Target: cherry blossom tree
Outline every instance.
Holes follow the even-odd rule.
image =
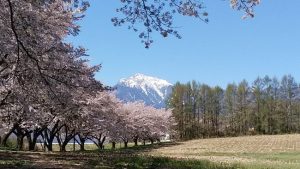
[[[179,34],[174,25],[174,15],[178,14],[185,16],[193,17],[197,19],[206,23],[208,22],[208,14],[205,5],[205,1],[193,0],[166,0],[162,1],[156,0],[120,0],[123,5],[116,11],[120,13],[125,17],[116,17],[112,18],[112,21],[115,26],[128,25],[128,28],[133,30],[139,33],[139,37],[142,39],[142,43],[144,43],[146,48],[149,48],[150,44],[154,42],[151,37],[152,32],[159,32],[163,37],[167,37],[169,35],[173,35],[178,38],[181,38],[180,34]],[[254,17],[254,7],[260,3],[260,0],[230,0],[231,7],[235,9],[245,11],[245,17]]]
[[[55,85],[56,92],[55,96],[48,93],[49,91],[36,85],[34,80],[27,80],[25,86],[16,85],[14,91],[11,95],[11,99],[6,99],[7,104],[1,107],[1,114],[6,123],[12,127],[8,132],[8,136],[12,133],[14,133],[22,138],[26,136],[29,143],[29,148],[30,150],[34,149],[37,138],[41,135],[44,139],[47,147],[51,152],[52,148],[52,144],[54,137],[62,128],[66,131],[67,125],[63,123],[65,119],[72,119],[79,115],[73,112],[78,112],[79,108],[83,106],[83,104],[86,100],[85,98],[94,97],[93,93],[102,91],[102,84],[98,82],[93,78],[94,74],[92,70],[84,64],[78,67],[78,71],[85,72],[85,73],[69,79],[74,84],[79,86],[72,87],[59,84]],[[61,76],[63,76],[65,72],[61,72]],[[33,89],[34,85],[36,89]],[[18,131],[17,133],[12,131]],[[86,97],[81,96],[86,95]]]
[[[89,83],[81,83],[81,82],[93,77],[85,75],[94,73],[99,70],[100,66],[88,67],[86,65],[87,60],[82,59],[83,56],[86,56],[84,47],[75,48],[70,44],[63,42],[64,38],[69,35],[77,35],[79,26],[74,23],[83,15],[79,14],[84,11],[85,7],[79,7],[75,9],[63,1],[26,1],[6,0],[0,2],[1,11],[0,14],[1,18],[0,31],[3,32],[3,38],[1,38],[0,61],[1,93],[0,106],[6,104],[10,96],[19,94],[14,92],[19,91],[20,96],[24,93],[29,92],[36,88],[43,89],[45,94],[52,99],[59,101],[61,91],[69,88],[80,87],[88,87]]]
[[[120,101],[116,97],[111,91],[103,91],[105,92],[100,92],[94,97],[90,97],[87,101],[87,105],[83,107],[82,112],[82,119],[79,127],[80,129],[78,135],[80,141],[77,142],[81,145],[81,150],[84,150],[84,143],[87,139],[92,140],[99,149],[104,149],[104,143],[110,132],[115,132],[111,130],[113,128],[114,124],[118,117],[115,111],[120,104]]]
[[[146,140],[150,140],[152,144],[156,140],[160,140],[160,137],[164,136],[169,132],[171,132],[171,126],[175,120],[172,120],[172,114],[170,110],[161,109],[157,109],[151,106],[147,106],[142,102],[130,102],[122,105],[118,110],[121,119],[120,123],[122,127],[117,129],[119,134],[120,139],[124,142],[126,148],[128,141],[133,141],[136,146],[139,140],[145,142]]]

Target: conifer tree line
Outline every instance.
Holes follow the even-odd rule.
[[[300,130],[300,88],[294,77],[290,75],[285,75],[280,80],[275,77],[271,79],[269,76],[259,77],[253,82],[249,83],[245,80],[237,84],[231,83],[224,89],[218,86],[214,87],[205,84],[201,84],[194,81],[185,84],[177,83],[173,86],[173,91],[168,101],[169,107],[173,109],[173,115],[176,121],[176,129],[178,133],[178,137],[181,139],[206,138],[211,137],[234,136],[258,134],[271,134],[298,133]]]

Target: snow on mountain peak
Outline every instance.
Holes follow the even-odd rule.
[[[142,89],[145,94],[148,95],[149,93],[149,89],[151,89],[155,91],[161,98],[161,99],[165,99],[166,95],[165,90],[165,88],[172,86],[173,85],[165,80],[154,77],[149,76],[139,73],[136,74],[128,78],[124,78],[120,80],[119,84],[122,84],[128,87],[134,88],[138,88]]]

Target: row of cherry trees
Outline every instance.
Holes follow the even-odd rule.
[[[104,140],[108,137],[112,140],[128,142],[132,140],[133,131],[139,132],[133,137],[141,139],[153,139],[165,132],[166,127],[149,121],[154,119],[160,124],[165,124],[160,120],[164,120],[165,116],[153,117],[148,114],[159,115],[161,110],[152,109],[140,103],[122,104],[112,95],[107,91],[111,90],[95,79],[94,74],[100,70],[101,65],[89,66],[85,49],[81,47],[76,47],[65,41],[66,36],[77,35],[79,31],[78,21],[84,16],[85,11],[89,5],[87,1],[59,0],[43,0],[39,1],[31,0],[26,1],[12,0],[2,0],[0,4],[0,30],[1,34],[0,43],[0,125],[7,132],[1,139],[4,145],[11,134],[17,135],[18,149],[22,149],[23,141],[26,137],[30,151],[34,149],[38,139],[42,139],[46,148],[51,152],[53,142],[57,140],[63,152],[70,139],[76,138],[81,145],[88,139],[95,141],[99,147],[103,147]],[[128,117],[139,113],[143,114],[143,118]]]
[[[6,106],[6,108],[1,110],[1,124],[6,130],[2,140],[3,145],[7,145],[7,140],[13,133],[17,138],[17,148],[22,149],[24,137],[27,141],[29,150],[35,150],[37,142],[40,139],[48,151],[53,151],[53,141],[58,143],[61,151],[66,151],[67,144],[74,140],[80,145],[80,149],[84,151],[84,145],[87,140],[93,141],[99,149],[104,149],[104,141],[110,141],[115,149],[116,143],[123,142],[126,148],[129,142],[134,142],[136,146],[139,141],[144,141],[148,140],[152,143],[159,140],[167,134],[171,132],[171,127],[174,123],[171,115],[171,111],[163,109],[158,109],[145,105],[141,102],[123,103],[117,99],[113,93],[106,91],[98,92],[95,96],[85,95],[80,95],[81,99],[73,103],[69,102],[64,108],[52,107],[48,108],[41,104],[32,104],[28,105],[28,110],[24,110],[24,105],[16,105]]]

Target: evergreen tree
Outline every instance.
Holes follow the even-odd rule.
[[[232,136],[254,134],[269,134],[292,133],[300,132],[300,91],[299,86],[295,80],[290,74],[282,78],[280,83],[277,78],[270,78],[268,75],[263,78],[258,77],[250,86],[245,79],[237,85],[233,84],[228,84],[225,91],[219,87],[212,87],[205,84],[200,84],[194,81],[184,84],[178,83],[173,87],[173,91],[169,101],[169,107],[173,109],[173,114],[177,123],[177,129],[180,139],[186,139],[223,136]]]

